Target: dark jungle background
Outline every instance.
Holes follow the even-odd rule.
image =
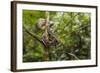
[[[90,13],[76,12],[65,12],[47,11],[30,10],[23,10],[23,62],[33,62],[50,61],[55,61],[72,60],[79,60],[90,59],[91,57],[91,52],[90,54],[91,48],[90,50],[91,46],[91,15]],[[48,23],[45,22],[48,18]],[[46,40],[47,37],[50,40]],[[47,28],[47,33],[46,33],[45,29],[46,30]],[[45,23],[46,24],[48,25],[46,27]],[[45,24],[41,24],[44,22]],[[47,12],[47,15],[46,13]]]

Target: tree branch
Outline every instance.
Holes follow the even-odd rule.
[[[80,27],[80,28],[76,30],[71,32],[72,33],[78,31],[79,31],[90,26],[91,25],[85,25],[87,26]]]
[[[25,26],[23,26],[25,30],[25,32],[27,32],[30,36],[34,38],[45,46],[45,45],[41,39],[38,37],[40,36],[38,36],[35,34],[34,34],[28,30]]]

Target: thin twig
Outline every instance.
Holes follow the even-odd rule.
[[[79,59],[76,55],[71,53],[66,53],[72,56],[77,60],[79,60]]]

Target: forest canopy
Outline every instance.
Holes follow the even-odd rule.
[[[91,57],[91,52],[90,54],[91,48],[91,15],[90,13],[82,12],[70,12],[52,11],[48,11],[30,10],[23,10],[23,14],[22,12],[23,18],[23,62],[33,62],[50,61],[55,61],[72,60],[79,60],[90,59]]]

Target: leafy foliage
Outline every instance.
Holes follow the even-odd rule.
[[[50,61],[67,60],[79,60],[90,59],[91,57],[91,52],[90,54],[91,48],[90,50],[91,46],[91,15],[90,13],[76,12],[63,12],[49,11],[49,17],[51,18],[48,20],[53,22],[53,23],[49,28],[49,29],[52,33],[51,35],[55,37],[59,42],[58,44],[54,45],[52,44],[48,46],[50,47],[44,47],[43,43],[41,43],[42,38],[41,38],[44,32],[44,31],[37,28],[37,23],[40,18],[44,18],[45,20],[45,11],[27,10],[23,10],[23,26],[24,26],[28,29],[28,34],[25,30],[25,28],[23,27],[23,62],[33,62],[46,61]],[[34,34],[35,38],[30,35],[29,32],[30,33],[33,34]],[[46,53],[48,54],[46,57]],[[55,43],[57,43],[56,41]],[[37,40],[38,39],[40,40]]]

